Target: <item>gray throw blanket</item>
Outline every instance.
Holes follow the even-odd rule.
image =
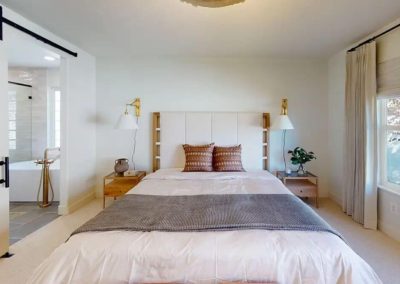
[[[92,219],[72,233],[72,235],[84,232],[101,231],[147,231],[186,232],[251,230],[252,229],[263,230],[285,230],[308,231],[320,231],[329,232],[342,237],[310,208],[303,203],[300,199],[292,195],[282,194],[250,194],[216,195],[174,196],[133,195],[125,195],[125,197],[104,210]]]

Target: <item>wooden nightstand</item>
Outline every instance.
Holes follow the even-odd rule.
[[[138,171],[134,174],[136,175],[116,176],[114,172],[104,177],[103,181],[103,208],[105,208],[105,197],[113,197],[114,199],[125,194],[140,182],[146,175],[146,171]]]
[[[304,175],[298,175],[297,172],[292,172],[291,174],[287,174],[283,171],[277,171],[276,175],[286,186],[289,190],[297,196],[299,197],[315,198],[315,205],[317,209],[318,207],[318,177],[312,173],[308,172]]]

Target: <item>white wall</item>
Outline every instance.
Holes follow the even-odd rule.
[[[329,196],[338,203],[342,205],[342,196],[344,184],[343,175],[344,177],[344,166],[343,162],[344,156],[345,115],[345,92],[346,70],[346,52],[343,51],[329,58],[328,67],[328,104],[329,108],[328,139],[328,145],[329,149],[328,153],[329,167]]]
[[[329,195],[336,201],[341,204],[342,198],[343,183],[344,151],[345,119],[345,92],[346,70],[346,50],[342,50],[329,59],[328,69],[329,79],[328,85],[329,107],[329,157],[330,163],[329,174]],[[400,241],[400,213],[391,212],[391,205],[393,204],[400,208],[400,194],[390,191],[379,189],[378,220],[380,229],[392,237]],[[377,44],[377,60],[380,62],[396,57],[400,57],[400,31],[398,30],[380,39]],[[381,32],[377,30],[376,34]],[[395,25],[393,22],[390,26]]]
[[[97,154],[98,194],[101,194],[101,177],[112,171],[114,160],[123,157],[130,158],[132,132],[113,129],[119,116],[124,110],[124,105],[137,97],[141,97],[143,109],[137,141],[136,165],[138,169],[151,170],[151,112],[162,111],[247,111],[270,112],[273,119],[280,111],[281,98],[289,98],[289,114],[297,130],[289,131],[287,137],[287,149],[299,145],[316,152],[319,159],[310,163],[309,168],[321,177],[321,190],[323,195],[327,195],[327,153],[328,135],[326,126],[328,122],[327,89],[327,65],[322,61],[284,59],[250,58],[210,58],[130,59],[122,58],[97,58],[97,88],[98,92],[97,103]],[[272,169],[283,168],[281,154],[281,133],[273,133],[271,149]]]
[[[61,82],[62,100],[62,123],[61,146],[62,150],[61,163],[62,178],[61,179],[61,203],[59,209],[61,213],[65,213],[76,208],[81,204],[94,197],[96,151],[95,153],[96,137],[96,77],[95,58],[91,55],[28,20],[3,6],[3,12],[5,17],[45,37],[79,53],[77,59],[65,54],[60,54],[63,56],[61,70],[62,77],[65,80]],[[4,37],[6,41],[8,33],[19,32],[4,24]],[[61,52],[48,46],[36,41],[38,44],[57,53]],[[26,35],[27,38],[34,40],[34,39]],[[6,52],[2,48],[0,52]],[[1,80],[6,80],[6,78],[1,78]]]

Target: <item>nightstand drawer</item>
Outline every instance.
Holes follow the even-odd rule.
[[[119,176],[114,173],[111,173],[103,178],[103,208],[105,208],[105,201],[106,197],[113,197],[115,201],[116,198],[125,194],[133,188],[146,176],[146,172],[142,171],[136,171],[129,175]]]
[[[286,185],[289,190],[296,195],[300,197],[316,197],[317,195],[317,186],[313,183],[307,180],[286,180]]]
[[[139,183],[139,180],[115,180],[105,185],[104,190],[104,194],[107,196],[119,196],[124,194],[127,192]]]

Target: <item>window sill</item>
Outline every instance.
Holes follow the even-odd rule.
[[[395,187],[394,189],[392,186],[384,185],[378,185],[378,188],[387,192],[400,196],[400,190],[397,188]]]

